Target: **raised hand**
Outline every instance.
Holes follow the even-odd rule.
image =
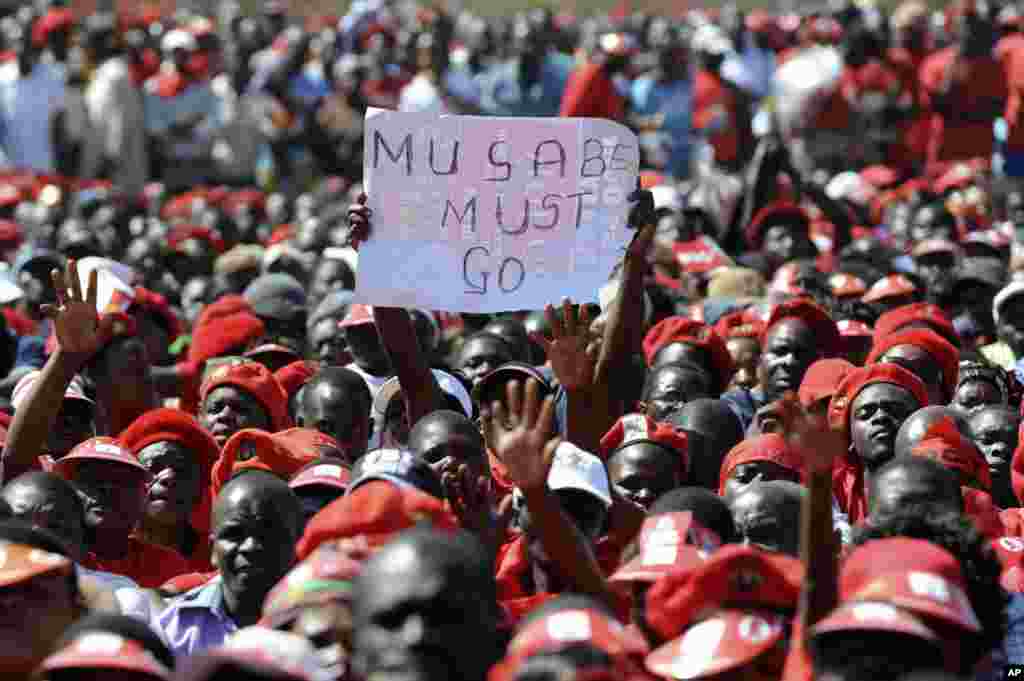
[[[94,270],[90,273],[87,291],[83,296],[76,260],[71,260],[63,273],[55,269],[51,273],[57,297],[57,305],[43,305],[41,311],[47,317],[53,320],[56,336],[61,350],[70,355],[81,357],[84,361],[91,357],[103,347],[107,337],[105,323],[96,309],[98,272]]]
[[[365,241],[369,238],[371,231],[371,224],[372,210],[366,205],[367,195],[364,193],[359,195],[355,203],[350,206],[348,210],[349,237],[348,242],[352,247],[358,249],[359,244]]]
[[[457,465],[451,458],[445,458],[441,481],[452,511],[459,520],[462,527],[476,535],[489,546],[495,547],[500,544],[507,526],[501,523],[502,518],[495,516],[490,506],[490,480],[485,475],[475,475],[470,467],[463,463]]]
[[[629,212],[628,225],[636,231],[632,241],[627,248],[627,258],[645,256],[653,240],[657,222],[654,204],[653,195],[650,191],[641,189],[640,182],[638,177],[636,189],[626,199],[634,204]]]
[[[552,334],[551,340],[538,333],[531,334],[531,338],[544,349],[556,377],[561,385],[568,391],[586,388],[593,383],[598,347],[591,341],[590,326],[592,321],[586,307],[581,306],[578,314],[571,301],[566,298],[562,303],[561,319],[551,304],[545,308],[545,317]]]
[[[537,492],[546,488],[547,479],[560,438],[553,436],[554,410],[554,400],[552,395],[540,400],[540,385],[535,379],[529,379],[524,387],[520,381],[512,381],[507,384],[507,408],[497,401],[482,413],[483,425],[489,442],[499,460],[503,462],[513,483],[525,493]]]
[[[788,391],[781,399],[775,402],[775,413],[780,421],[783,433],[790,444],[803,454],[804,467],[807,474],[818,474],[831,472],[835,460],[845,448],[846,444],[844,435],[830,427],[826,416],[811,412],[802,405],[794,393]]]

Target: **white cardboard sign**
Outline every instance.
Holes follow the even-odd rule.
[[[355,297],[358,302],[375,305],[462,312],[492,312],[537,309],[568,296],[577,302],[593,302],[634,234],[626,225],[630,205],[627,198],[637,184],[638,147],[635,135],[625,127],[606,120],[592,119],[441,116],[372,110],[366,115],[364,177],[373,226],[371,238],[360,247],[360,262]]]

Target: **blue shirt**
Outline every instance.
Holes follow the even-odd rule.
[[[192,590],[170,601],[167,607],[157,618],[157,624],[168,646],[177,658],[188,656],[206,649],[223,645],[229,636],[238,630],[238,626],[227,613],[225,608],[220,576],[205,585]]]
[[[1006,634],[1003,646],[1003,651],[1007,664],[1024,664],[1024,594],[1010,594],[1010,599],[1007,605],[1006,614]]]
[[[689,79],[666,82],[654,78],[646,77],[637,79],[633,84],[630,96],[633,110],[640,115],[645,116],[664,115],[664,120],[659,131],[643,134],[656,136],[655,144],[666,152],[665,171],[677,178],[688,178],[692,143],[691,115],[692,111],[692,83]]]
[[[520,78],[520,62],[516,58],[494,66],[478,76],[481,96],[481,109],[487,114],[499,116],[558,116],[564,91],[573,67],[571,58],[557,54],[550,54],[542,61],[536,81],[525,88]]]

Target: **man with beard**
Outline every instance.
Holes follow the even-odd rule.
[[[212,521],[212,562],[220,573],[212,581],[173,600],[156,621],[171,649],[179,657],[223,644],[229,635],[241,628],[253,625],[259,620],[264,599],[271,589],[291,568],[295,559],[294,547],[299,535],[301,512],[298,499],[286,483],[270,473],[259,471],[247,471],[228,483],[221,492],[214,505]]]
[[[353,663],[359,677],[381,681],[447,681],[458,678],[467,681],[484,681],[488,670],[499,657],[503,646],[497,627],[500,618],[496,597],[496,587],[487,553],[471,536],[465,534],[445,535],[430,530],[412,530],[385,547],[367,563],[355,584],[353,614],[355,626]]]

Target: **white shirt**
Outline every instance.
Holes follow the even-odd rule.
[[[381,377],[375,376],[366,372],[360,368],[354,362],[347,365],[345,368],[353,371],[361,376],[367,384],[371,394],[371,404],[375,401],[378,393],[382,385],[388,381],[391,376]],[[368,445],[367,451],[371,451],[381,446],[381,432],[383,428],[383,422],[374,424],[374,431],[371,436]]]
[[[0,115],[2,119],[0,131],[0,142],[9,166],[53,173],[55,167],[51,136],[51,121],[55,113],[64,107],[65,83],[62,71],[54,66],[43,62],[37,63],[29,75],[24,77],[20,74],[17,61],[13,60],[0,66]]]

